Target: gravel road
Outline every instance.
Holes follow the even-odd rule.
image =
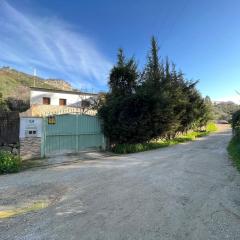
[[[0,208],[5,209],[11,206],[17,206],[41,199],[48,199],[51,203],[49,207],[41,210],[5,219],[0,219],[0,239],[18,240],[59,239],[68,240],[72,239],[89,240],[161,239],[166,240],[172,239],[183,240],[223,240],[227,239],[240,240],[240,175],[232,165],[225,150],[231,135],[230,130],[226,130],[192,142],[178,145],[162,149],[134,154],[104,157],[99,160],[94,160],[44,168],[39,168],[11,175],[0,176]]]

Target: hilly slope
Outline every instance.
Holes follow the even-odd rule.
[[[0,68],[0,92],[4,100],[5,99],[9,97],[22,100],[25,101],[29,98],[30,88],[34,86],[37,87],[52,89],[71,90],[72,90],[72,86],[70,84],[63,80],[53,79],[45,79],[37,77],[35,77],[32,75],[24,73],[8,67],[4,67]]]
[[[213,105],[213,111],[214,119],[218,120],[222,120],[231,121],[232,115],[232,114],[240,109],[240,105],[237,104],[229,101],[230,102],[215,102]]]

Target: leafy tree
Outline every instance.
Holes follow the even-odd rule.
[[[0,112],[4,112],[9,111],[9,108],[6,101],[4,100],[1,91],[0,93]]]
[[[29,101],[25,101],[23,100],[10,97],[9,96],[6,100],[6,102],[10,110],[13,111],[23,112],[27,110],[28,109],[30,105]]]
[[[4,100],[0,100],[0,112],[5,112],[9,111],[9,108],[7,104]]]
[[[221,102],[217,103],[214,103],[212,107],[213,107],[213,118],[219,120],[225,120],[230,121],[233,113],[240,109],[240,106],[232,102]]]
[[[203,124],[204,122],[204,126],[206,125],[209,120],[213,120],[214,119],[213,112],[213,106],[211,100],[209,96],[206,96],[204,99],[204,103],[205,107],[203,116],[202,116],[204,119]]]

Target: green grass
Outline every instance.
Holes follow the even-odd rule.
[[[217,126],[213,123],[209,123],[206,128],[206,131],[193,131],[183,135],[177,137],[171,140],[157,140],[151,141],[147,143],[129,144],[118,144],[111,150],[114,152],[120,154],[134,153],[139,152],[151,150],[161,148],[186,142],[196,140],[194,139],[206,136],[212,132],[218,131],[217,130]]]
[[[234,164],[240,172],[240,137],[238,136],[234,136],[236,137],[233,137],[228,146],[228,152]]]

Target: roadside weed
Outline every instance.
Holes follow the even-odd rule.
[[[9,173],[14,173],[19,171],[20,170],[21,162],[20,157],[12,154],[11,152],[5,151],[0,151],[0,174]]]

